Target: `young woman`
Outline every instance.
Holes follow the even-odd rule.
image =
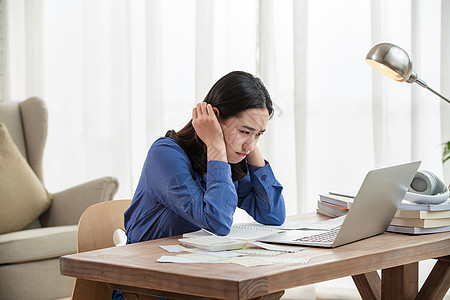
[[[169,130],[164,137],[157,139],[149,150],[131,206],[125,213],[125,225],[128,241],[132,243],[182,234],[203,228],[219,235],[228,235],[233,221],[233,215],[237,207],[242,208],[258,222],[265,224],[280,225],[285,221],[285,206],[280,183],[276,180],[269,163],[265,161],[257,145],[259,139],[266,129],[267,123],[273,113],[272,101],[261,80],[248,73],[236,71],[223,76],[211,89],[204,100],[193,109],[192,119],[184,128],[177,132]]]

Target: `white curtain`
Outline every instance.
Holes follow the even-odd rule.
[[[4,98],[6,102],[38,95],[46,101],[49,111],[49,133],[44,162],[46,187],[52,192],[101,176],[110,175],[119,178],[120,188],[116,198],[131,198],[140,175],[141,167],[150,144],[169,129],[178,130],[189,121],[192,107],[202,100],[213,83],[231,70],[244,70],[260,76],[265,83],[275,103],[276,111],[261,142],[263,151],[283,185],[289,214],[315,209],[319,193],[335,190],[356,190],[369,169],[415,160],[422,160],[422,167],[444,177],[441,161],[441,143],[450,140],[450,106],[419,86],[395,82],[373,71],[365,62],[365,56],[374,44],[385,41],[399,45],[409,53],[419,76],[434,89],[450,98],[450,5],[448,0],[413,1],[361,0],[342,1],[328,0],[246,0],[164,0],[79,0],[2,0],[4,24]],[[450,184],[449,162],[444,179]]]

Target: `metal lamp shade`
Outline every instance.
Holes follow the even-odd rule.
[[[386,76],[400,82],[405,82],[412,83],[416,81],[417,77],[417,73],[413,69],[412,63],[406,51],[395,45],[388,43],[381,43],[374,46],[369,52],[366,57],[366,62],[375,69]]]

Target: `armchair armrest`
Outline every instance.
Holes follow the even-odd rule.
[[[53,195],[53,201],[49,209],[45,213],[41,215],[40,220],[43,227],[67,225],[74,225],[78,224],[79,219],[84,210],[91,205],[101,202],[111,200],[117,191],[119,184],[117,179],[113,177],[103,177],[54,194]]]

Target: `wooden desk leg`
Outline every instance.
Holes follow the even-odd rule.
[[[363,300],[381,300],[381,280],[377,272],[373,270],[373,272],[362,274],[352,276],[354,282]]]
[[[416,298],[417,300],[421,299],[428,300],[443,299],[448,290],[450,286],[450,256],[439,258],[431,272],[427,278],[420,291]]]
[[[285,291],[280,291],[268,295],[255,298],[250,299],[252,300],[277,300],[281,298],[284,295]]]
[[[418,262],[401,266],[385,269],[382,270],[382,276],[381,293],[382,299],[397,300],[412,300],[416,297],[418,290]]]

